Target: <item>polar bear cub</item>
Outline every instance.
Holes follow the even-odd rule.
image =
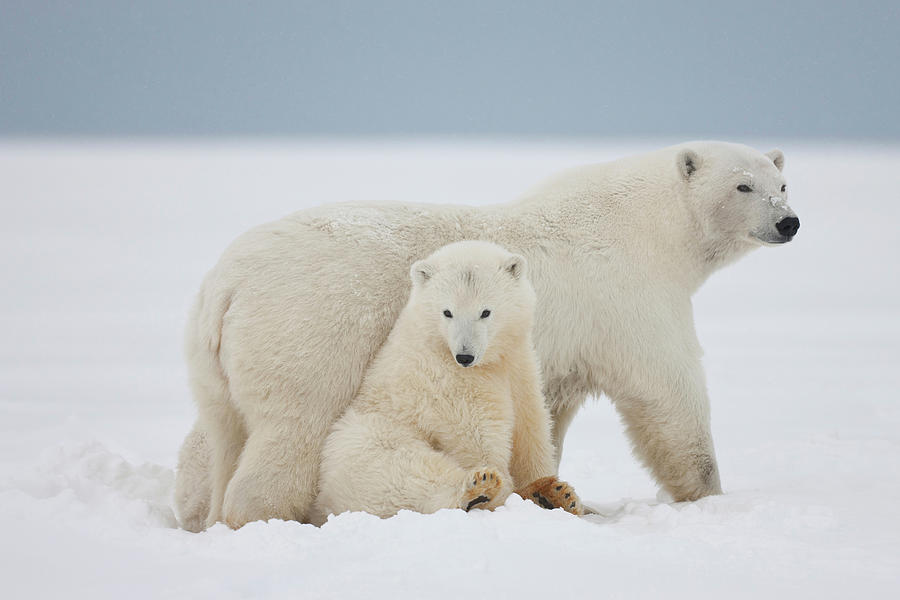
[[[335,424],[323,447],[319,493],[311,520],[318,525],[329,515],[354,510],[389,517],[403,508],[429,514],[443,508],[490,509],[502,504],[515,487],[525,489],[524,495],[547,507],[559,506],[580,515],[580,502],[570,486],[555,479],[554,449],[550,438],[550,418],[541,393],[540,369],[531,338],[535,294],[526,275],[526,260],[492,243],[467,241],[447,245],[411,266],[412,292],[390,335],[369,366],[360,389],[344,415]],[[542,489],[526,484],[543,481]]]

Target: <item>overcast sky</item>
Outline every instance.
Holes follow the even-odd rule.
[[[211,0],[75,1],[0,0],[0,135],[376,135],[784,137],[900,139],[900,4],[897,0],[840,2],[792,1],[695,2],[435,1],[381,2],[297,1],[237,2]]]

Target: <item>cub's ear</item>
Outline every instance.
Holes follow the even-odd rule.
[[[778,149],[774,149],[764,154],[770,158],[780,172],[783,170],[784,162],[784,156],[781,150]]]
[[[684,179],[689,179],[694,172],[700,167],[700,159],[698,154],[692,150],[688,149],[684,149],[678,153],[677,160],[677,166]]]
[[[513,254],[505,260],[501,268],[504,271],[511,275],[516,280],[520,279],[525,274],[527,266],[526,260],[521,255]]]
[[[410,271],[410,276],[414,285],[424,285],[427,281],[431,279],[435,272],[435,268],[424,260],[419,260],[412,264]]]

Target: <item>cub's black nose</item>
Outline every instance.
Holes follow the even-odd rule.
[[[474,360],[474,356],[469,354],[457,354],[455,357],[458,363],[463,366],[469,366]]]
[[[777,229],[780,234],[786,237],[793,237],[798,231],[800,223],[798,217],[786,217],[776,224]]]

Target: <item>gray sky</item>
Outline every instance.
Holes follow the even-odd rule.
[[[756,136],[900,139],[900,2],[745,1],[741,2],[471,2],[466,0],[390,2],[297,1],[239,2],[210,0],[72,1],[0,0],[0,135],[195,135],[345,135]]]

